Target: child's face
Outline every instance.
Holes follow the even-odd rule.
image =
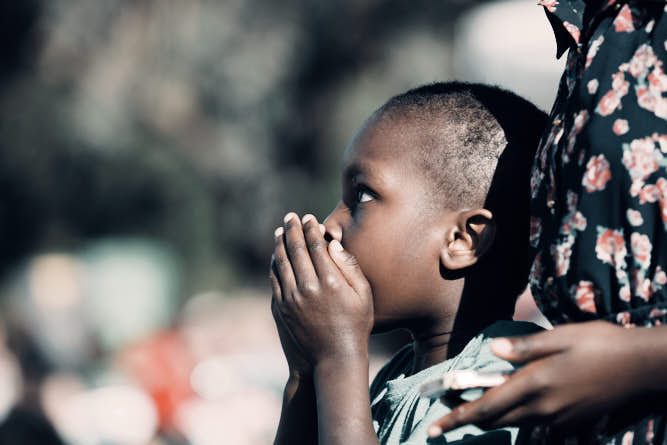
[[[409,327],[411,323],[432,315],[434,308],[444,305],[438,290],[441,280],[439,254],[443,241],[441,228],[445,212],[429,205],[429,181],[424,179],[412,158],[419,140],[415,129],[408,125],[404,126],[380,120],[369,125],[354,138],[345,153],[342,180],[342,199],[325,221],[326,231],[356,257],[373,290],[376,332],[397,327]]]

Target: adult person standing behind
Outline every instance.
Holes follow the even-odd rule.
[[[530,286],[539,308],[556,327],[551,331],[521,338],[495,340],[493,348],[498,357],[527,364],[504,384],[492,389],[476,402],[464,404],[431,426],[433,436],[462,424],[475,423],[488,428],[517,423],[534,423],[538,426],[524,440],[530,443],[667,443],[667,325],[667,289],[667,77],[665,70],[667,43],[666,1],[582,0],[541,0],[556,36],[558,58],[569,48],[568,59],[548,125],[537,153],[531,178],[531,245],[535,250]]]

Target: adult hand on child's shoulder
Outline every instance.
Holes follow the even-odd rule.
[[[370,286],[352,255],[345,251],[337,240],[327,245],[319,224],[313,215],[305,215],[302,224],[296,214],[291,213],[286,216],[284,226],[276,229],[275,246],[272,268],[276,276],[274,288],[274,312],[287,329],[307,362],[313,367],[324,359],[343,360],[368,356],[368,341],[373,324],[373,306]]]
[[[509,425],[545,423],[567,431],[592,419],[596,419],[634,397],[657,389],[656,374],[664,366],[665,354],[653,354],[657,350],[664,349],[664,328],[643,328],[627,329],[602,321],[562,325],[549,331],[522,337],[495,339],[491,346],[496,355],[509,361],[526,364],[501,385],[490,389],[476,401],[460,405],[449,414],[434,423],[428,433],[435,436],[464,424],[476,424],[489,429]]]

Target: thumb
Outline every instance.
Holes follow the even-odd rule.
[[[334,239],[329,244],[328,249],[331,257],[350,286],[354,289],[356,293],[362,296],[370,296],[370,286],[360,267],[355,257],[346,251],[344,249],[340,242]]]
[[[525,336],[506,338],[498,338],[491,341],[490,346],[493,353],[500,358],[513,362],[526,362],[534,360],[550,355],[562,352],[566,347],[558,335],[554,335],[554,331],[553,330]]]

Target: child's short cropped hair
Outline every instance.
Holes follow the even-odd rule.
[[[529,267],[529,215],[530,171],[538,144],[548,116],[528,101],[504,89],[487,85],[459,82],[444,82],[422,86],[393,97],[374,113],[370,121],[389,119],[401,125],[417,126],[420,139],[415,146],[415,161],[431,184],[433,205],[453,210],[484,207],[493,212],[496,232],[493,243],[475,268],[483,270],[484,279],[494,283],[499,292],[518,296],[526,286]],[[488,309],[497,316],[511,319],[515,301],[494,301],[497,307]]]

